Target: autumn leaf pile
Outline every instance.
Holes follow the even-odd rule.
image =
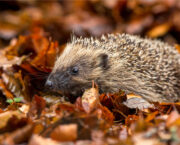
[[[180,50],[180,14],[180,1],[176,0],[154,0],[150,1],[144,0],[91,0],[87,1],[75,0],[70,2],[65,0],[49,2],[35,1],[17,1],[0,1],[0,104],[0,144],[5,145],[67,145],[105,145],[109,144],[134,145],[176,145],[180,144],[180,103],[161,103],[147,104],[143,102],[139,105],[139,109],[132,109],[133,103],[128,107],[123,104],[124,101],[134,99],[134,104],[139,102],[138,97],[132,94],[127,96],[122,90],[113,94],[99,94],[98,85],[92,82],[92,87],[85,91],[84,94],[76,99],[67,97],[57,93],[51,92],[44,87],[45,81],[52,69],[57,56],[61,54],[70,38],[72,33],[78,36],[94,36],[98,37],[104,33],[124,32],[132,34],[137,34],[161,39],[175,46]]]

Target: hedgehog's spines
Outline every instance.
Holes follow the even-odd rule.
[[[152,101],[174,101],[180,99],[180,54],[171,46],[158,40],[154,40],[147,38],[144,39],[140,37],[127,34],[106,34],[97,39],[96,37],[84,38],[80,37],[72,36],[72,40],[64,54],[63,57],[57,60],[55,69],[61,66],[63,69],[72,66],[76,63],[86,65],[82,70],[87,70],[85,74],[86,78],[83,76],[79,76],[79,80],[83,81],[96,80],[97,77],[103,91],[116,91],[120,88],[128,92],[133,92],[143,96],[145,98]],[[96,57],[101,56],[101,54],[108,54],[108,62],[111,69],[103,70],[98,63],[100,60]],[[76,77],[76,83],[78,82]],[[94,68],[92,67],[97,66]],[[89,72],[90,74],[86,73]]]

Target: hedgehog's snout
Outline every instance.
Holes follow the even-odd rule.
[[[51,73],[47,79],[45,83],[45,88],[47,89],[54,90],[55,86],[56,86],[55,83],[55,78],[54,74]]]
[[[49,89],[53,89],[54,84],[52,80],[48,79],[47,80],[45,84],[45,87]]]
[[[67,72],[58,72],[54,73],[51,73],[47,79],[45,83],[46,90],[47,89],[49,89],[55,91],[64,91],[62,90],[67,89],[69,83],[70,77]]]

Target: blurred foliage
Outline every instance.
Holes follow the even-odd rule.
[[[6,1],[0,1],[0,43],[2,47],[9,42],[12,38],[16,37],[21,34],[29,34],[31,29],[35,26],[39,26],[43,28],[47,33],[46,35],[57,41],[61,44],[65,43],[70,40],[70,35],[73,34],[80,36],[95,36],[97,37],[105,33],[121,33],[123,32],[132,34],[136,34],[144,36],[153,37],[153,38],[158,37],[172,44],[180,42],[180,17],[179,19],[180,11],[180,0],[58,0],[37,0],[28,0],[24,1],[18,0],[10,0]]]

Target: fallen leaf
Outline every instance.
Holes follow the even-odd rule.
[[[104,118],[109,124],[112,124],[115,118],[113,114],[107,107],[101,105],[100,104],[98,108],[100,108],[98,111],[98,113],[100,117],[100,118]]]
[[[163,35],[168,32],[171,27],[171,24],[167,22],[168,23],[161,24],[154,27],[150,30],[147,32],[147,36],[151,37],[152,38],[159,37]]]
[[[145,138],[143,137],[143,133],[141,134],[137,134],[133,136],[133,139],[134,145],[165,145],[165,144],[161,142],[156,138],[152,138],[148,139],[150,138]]]
[[[35,95],[30,105],[30,110],[29,108],[28,116],[32,118],[39,118],[42,112],[46,105],[46,101],[41,97],[37,95]]]
[[[150,122],[150,121],[154,120],[154,119],[158,114],[160,112],[157,111],[149,113],[145,119],[146,122]]]
[[[19,57],[15,56],[14,55],[13,59],[9,60],[8,59],[5,55],[6,51],[2,50],[0,52],[0,69],[1,67],[4,71],[5,70],[13,66],[14,65],[18,65],[22,64],[22,62],[28,57],[26,56]]]
[[[82,96],[82,105],[86,113],[90,113],[91,112],[95,109],[96,109],[97,105],[100,103],[99,100],[99,93],[98,88],[94,88],[93,86],[93,88],[86,90],[85,91],[83,95]]]
[[[174,46],[179,53],[180,53],[180,45],[176,44],[174,45],[176,46]]]
[[[2,142],[2,144],[6,144],[10,145],[19,144],[25,142],[27,142],[31,136],[32,134],[33,127],[32,125],[28,125],[15,131],[9,134],[8,137],[5,138]]]
[[[2,92],[7,98],[12,99],[14,98],[14,94],[13,96],[12,92],[9,91],[6,86],[2,79],[0,79],[0,88],[2,91]]]
[[[23,98],[21,87],[21,85],[19,81],[20,80],[17,80],[14,76],[14,74],[9,74],[3,73],[2,76],[3,81],[8,89],[9,90],[17,97],[19,97]]]
[[[31,138],[28,144],[29,145],[61,145],[59,143],[51,139],[42,137],[38,135],[34,134]]]
[[[51,132],[50,137],[55,140],[58,141],[62,141],[60,142],[65,141],[74,141],[76,140],[78,135],[77,136],[78,128],[77,124],[67,124],[65,125],[60,125],[58,126]]]
[[[125,104],[127,107],[132,108],[138,108],[138,109],[143,111],[145,109],[150,108],[154,108],[154,105],[152,104],[140,97],[134,96],[135,97],[131,97],[133,96],[129,97],[129,99],[127,99],[127,101],[122,104]]]
[[[124,126],[120,128],[119,134],[118,138],[121,140],[126,140],[128,136],[128,134],[127,127]]]
[[[19,119],[25,117],[25,114],[21,113],[18,111],[8,111],[6,112],[0,113],[0,128],[1,128],[5,127],[8,121],[13,115],[17,117]]]
[[[180,114],[176,111],[172,111],[168,117],[166,122],[166,126],[169,127],[172,125],[173,125],[173,124],[177,119],[180,120]]]
[[[137,121],[139,118],[137,115],[128,115],[128,116],[125,120],[125,124],[128,126]]]

